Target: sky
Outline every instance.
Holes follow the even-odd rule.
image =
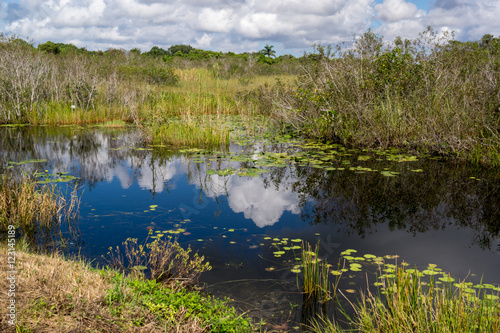
[[[500,35],[500,0],[280,0],[68,0],[0,0],[0,33],[17,36],[37,44],[49,41],[72,44],[92,50],[106,50],[110,48],[132,49],[137,48],[144,52],[156,45],[167,50],[170,45],[187,44],[200,49],[228,52],[257,52],[267,44],[273,46],[277,55],[288,54],[298,56],[310,51],[313,44],[332,45],[350,40],[370,29],[390,42],[397,36],[413,39],[429,25],[438,32],[454,31],[456,39],[464,41],[477,40],[486,34]]]

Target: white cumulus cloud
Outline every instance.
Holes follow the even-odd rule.
[[[406,19],[411,18],[415,16],[418,10],[417,6],[415,4],[401,0],[386,0],[381,4],[375,5],[375,10],[377,13],[377,17],[385,21],[392,22]]]
[[[413,38],[429,25],[439,31],[445,28],[458,32],[457,38],[464,40],[476,40],[486,33],[500,35],[500,1],[482,0],[437,0],[424,11],[415,0],[385,0],[380,3],[370,0],[191,0],[4,0],[0,5],[0,32],[17,35],[32,40],[37,44],[50,40],[56,42],[73,43],[79,47],[86,47],[90,50],[116,48],[149,50],[153,45],[165,48],[175,44],[186,44],[218,51],[249,52],[260,50],[265,44],[274,45],[278,53],[294,53],[301,56],[303,50],[309,50],[312,44],[332,44],[351,40],[352,36],[362,34],[370,27],[390,40],[397,36]]]

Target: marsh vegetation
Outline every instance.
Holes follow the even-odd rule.
[[[240,54],[198,50],[186,45],[174,45],[170,49],[89,51],[65,44],[45,43],[35,47],[19,39],[0,36],[0,225],[2,236],[12,224],[19,240],[20,285],[34,287],[31,296],[21,295],[18,329],[49,331],[87,327],[90,331],[284,331],[288,330],[429,331],[486,331],[499,329],[498,285],[466,282],[431,265],[415,269],[387,261],[398,257],[356,256],[351,247],[333,259],[321,255],[325,248],[331,256],[344,238],[376,239],[377,229],[387,229],[386,236],[397,233],[405,239],[447,229],[446,239],[455,237],[454,230],[467,231],[471,248],[495,252],[499,237],[499,181],[496,169],[500,161],[500,40],[487,34],[478,42],[458,42],[427,29],[419,38],[386,43],[371,31],[335,48],[317,45],[312,55],[276,57],[268,44],[261,52]],[[198,289],[204,281],[214,295],[225,296],[221,290],[239,290],[233,294],[257,293],[247,303],[214,298]],[[60,254],[44,256],[34,253],[43,249],[97,259],[94,263],[65,260]],[[61,269],[75,272],[69,277],[61,276]],[[266,311],[265,304],[272,304],[273,311]],[[395,248],[412,256],[405,247]]]
[[[186,45],[178,45],[167,50],[156,47],[147,52],[118,50],[93,52],[63,44],[45,43],[36,48],[19,39],[3,37],[0,44],[0,76],[2,83],[0,98],[0,121],[7,123],[55,124],[74,123],[92,123],[119,120],[144,125],[149,139],[155,142],[166,141],[183,144],[224,143],[230,130],[222,116],[237,115],[252,123],[255,115],[263,115],[281,131],[294,130],[296,134],[356,147],[396,147],[441,154],[483,164],[497,164],[500,140],[499,39],[487,34],[478,42],[459,42],[428,29],[412,40],[397,39],[389,44],[383,42],[382,37],[368,31],[352,42],[332,48],[319,45],[314,53],[298,58],[290,56],[273,57],[267,52],[238,54],[198,50]],[[172,117],[180,118],[182,125],[171,121]]]

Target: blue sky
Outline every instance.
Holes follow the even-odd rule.
[[[31,40],[35,45],[50,40],[56,42],[70,43],[93,50],[115,48],[148,50],[154,45],[166,48],[175,44],[188,44],[198,48],[233,52],[258,51],[266,44],[273,45],[278,54],[289,54],[299,55],[310,50],[313,44],[332,44],[352,40],[353,36],[361,34],[370,28],[390,42],[396,37],[414,38],[429,25],[439,32],[454,31],[458,40],[477,40],[487,33],[500,36],[500,1],[496,0],[272,0],[1,0],[0,5],[0,32]]]

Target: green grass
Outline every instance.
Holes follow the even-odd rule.
[[[135,305],[147,310],[154,315],[167,327],[174,327],[179,324],[179,320],[190,321],[210,332],[247,332],[252,331],[252,321],[247,317],[237,313],[233,307],[228,306],[228,301],[215,299],[193,290],[189,291],[185,289],[176,290],[168,288],[161,284],[154,281],[123,278],[121,274],[117,274],[113,279],[115,287],[108,290],[106,298],[111,311],[120,315],[126,313],[126,308]],[[123,291],[128,288],[128,292]],[[183,315],[179,319],[179,314]],[[201,331],[197,329],[192,331]]]
[[[166,144],[174,146],[218,147],[229,145],[229,129],[225,127],[224,123],[216,120],[212,121],[210,117],[206,116],[200,119],[192,120],[171,120],[164,124],[153,124],[147,127],[146,131],[147,133],[148,142],[152,144]]]
[[[303,242],[302,247],[301,257],[303,276],[302,291],[307,299],[311,298],[315,301],[327,302],[330,298],[329,289],[329,271],[330,271],[328,263],[319,258],[319,242],[315,247],[314,252],[309,244]]]
[[[346,296],[354,314],[347,315],[346,306],[342,310],[346,318],[345,322],[349,329],[342,328],[338,323],[324,317],[315,321],[313,328],[315,332],[457,332],[500,332],[500,303],[499,298],[500,288],[490,284],[462,282],[458,283],[448,274],[430,263],[426,270],[408,269],[406,265],[389,264],[381,266],[378,280],[375,284],[378,289],[375,293],[368,290],[362,291],[360,298],[353,302]]]

